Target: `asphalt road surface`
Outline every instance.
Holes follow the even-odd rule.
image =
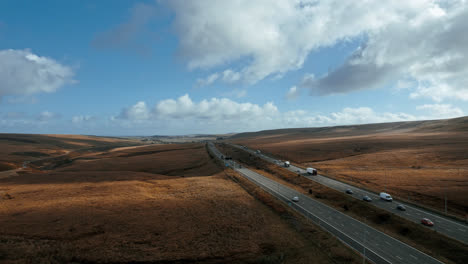
[[[307,196],[303,195],[299,192],[283,185],[277,182],[243,167],[231,160],[223,160],[227,166],[231,167],[251,181],[304,215],[324,229],[337,237],[343,242],[362,254],[373,262],[378,264],[397,263],[413,263],[418,264],[443,263],[422,252],[383,233],[332,208]],[[208,145],[212,153],[220,159],[222,155],[211,142]],[[299,201],[293,203],[291,199],[295,196],[299,197]]]
[[[361,199],[366,195],[372,198],[371,204],[416,223],[421,223],[421,218],[428,218],[434,222],[434,226],[428,228],[467,244],[468,244],[468,225],[462,222],[458,222],[444,217],[424,209],[413,206],[397,200],[393,197],[393,202],[381,200],[377,194],[359,188],[330,178],[322,175],[308,175],[305,169],[291,165],[285,169],[298,173],[309,179],[329,187],[336,190],[344,192],[349,188],[353,191],[352,198]],[[237,145],[232,144],[232,146],[242,149],[267,161],[278,165],[279,166],[283,166],[283,162],[253,150]],[[396,208],[399,203],[406,207],[406,211],[401,211]]]

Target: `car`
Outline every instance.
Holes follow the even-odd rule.
[[[373,200],[368,196],[366,194],[363,198],[363,200],[367,202],[371,202]]]
[[[433,226],[434,224],[431,220],[427,218],[423,218],[422,220],[421,218],[421,223],[424,225],[429,226]]]
[[[353,194],[353,191],[350,189],[346,189],[345,193],[346,192],[348,194]]]
[[[294,196],[292,199],[293,202],[299,202],[299,197],[298,196]]]
[[[406,207],[404,205],[400,204],[398,204],[396,208],[399,210],[404,211],[406,211]]]

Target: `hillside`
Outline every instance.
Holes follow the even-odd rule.
[[[426,121],[404,122],[316,128],[305,128],[273,130],[238,134],[230,138],[229,141],[245,145],[296,163],[305,167],[309,166],[316,167],[323,174],[380,192],[386,188],[396,196],[442,210],[444,209],[444,195],[448,197],[448,208],[451,213],[464,217],[468,210],[468,199],[466,195],[468,188],[468,117],[453,119]]]

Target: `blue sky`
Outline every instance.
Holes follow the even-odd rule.
[[[368,5],[353,5],[353,1],[276,1],[205,1],[0,1],[0,132],[17,133],[51,133],[117,135],[142,135],[240,132],[289,127],[303,127],[461,117],[468,112],[468,39],[461,37],[468,24],[468,5],[462,1],[421,1],[410,3],[369,1]]]

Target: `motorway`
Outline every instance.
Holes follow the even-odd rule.
[[[231,160],[224,160],[225,164],[231,167],[251,181],[280,200],[286,203],[315,223],[341,240],[341,241],[360,253],[373,262],[378,264],[399,263],[412,263],[419,264],[441,263],[441,262],[416,249],[389,236],[332,208],[297,191],[239,165]],[[220,159],[222,155],[215,147],[212,142],[208,144],[211,152]],[[293,196],[299,196],[299,202],[291,202]]]
[[[372,198],[371,204],[375,206],[402,217],[416,223],[420,223],[421,219],[425,217],[434,222],[434,226],[428,228],[467,244],[468,244],[468,227],[466,224],[452,220],[428,211],[397,200],[393,196],[394,202],[388,202],[380,199],[379,195],[345,183],[338,181],[322,175],[308,175],[305,169],[292,165],[291,165],[285,169],[298,173],[309,179],[336,190],[343,192],[347,189],[351,189],[353,192],[352,196],[357,199],[361,199],[366,195]],[[279,166],[283,165],[281,161],[260,153],[257,153],[253,150],[238,145],[230,144],[233,146],[239,148],[259,157],[266,161],[273,163]],[[401,211],[396,209],[397,204],[402,204],[406,207],[406,211]]]

